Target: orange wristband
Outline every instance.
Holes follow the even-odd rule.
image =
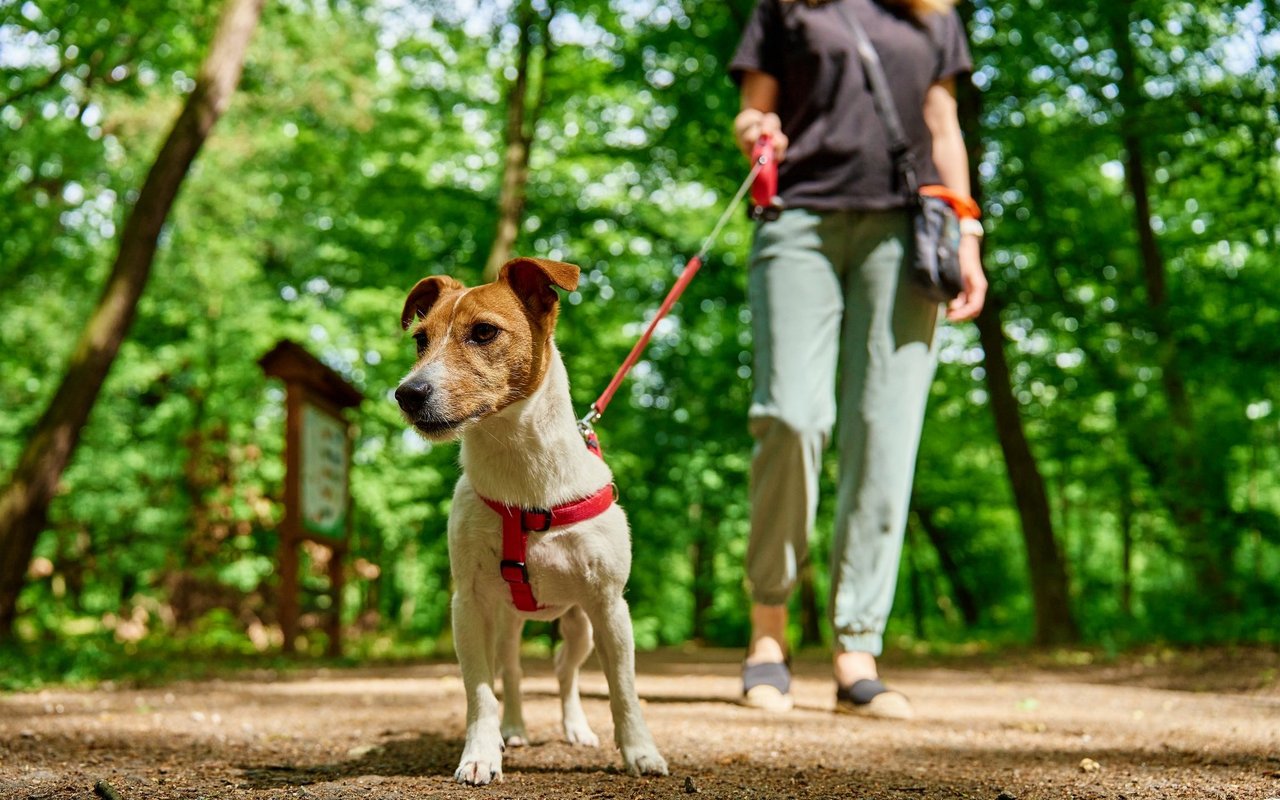
[[[951,205],[957,216],[962,219],[979,219],[982,214],[978,205],[971,197],[960,195],[944,185],[926,185],[919,188],[920,195],[931,196],[941,199]]]

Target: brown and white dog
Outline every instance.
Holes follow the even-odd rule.
[[[623,595],[631,564],[629,528],[623,510],[607,496],[595,517],[563,525],[550,513],[611,492],[612,475],[604,461],[585,447],[572,410],[566,370],[552,339],[559,309],[556,288],[574,290],[580,269],[560,262],[518,257],[504,265],[496,282],[470,289],[447,275],[424,278],[410,291],[400,321],[417,342],[417,362],[394,393],[406,417],[426,437],[437,442],[460,437],[463,474],[456,486],[447,530],[454,591],[452,605],[453,634],[467,698],[467,731],[456,780],[477,786],[501,778],[503,748],[529,742],[521,711],[519,646],[523,621],[559,619],[563,643],[555,658],[566,740],[575,745],[599,745],[580,704],[578,670],[592,649],[594,628],[609,689],[615,739],[629,774],[667,774],[667,767],[643,719],[634,685],[634,645],[629,611]],[[528,545],[520,566],[504,550],[504,527],[512,514]],[[537,610],[518,610],[516,593],[521,586],[536,599]],[[503,683],[503,707],[500,721],[494,679],[500,666]]]

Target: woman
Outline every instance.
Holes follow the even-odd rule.
[[[836,420],[840,473],[831,560],[831,614],[838,709],[900,719],[913,713],[905,697],[880,683],[876,662],[893,596],[924,409],[937,358],[933,343],[939,308],[911,285],[902,268],[908,225],[905,192],[899,184],[845,13],[856,15],[879,54],[923,184],[940,182],[964,198],[970,195],[968,163],[955,103],[955,79],[973,68],[961,23],[949,0],[759,0],[729,70],[741,87],[742,110],[733,123],[738,144],[748,155],[761,135],[768,134],[778,160],[782,215],[759,226],[751,254],[749,284],[755,346],[753,400],[749,417],[756,444],[751,473],[751,535],[746,559],[753,630],[744,669],[744,703],[780,712],[791,707],[785,642],[786,604],[804,560],[815,513],[822,453]],[[972,219],[962,227],[961,262],[965,290],[945,310],[951,321],[972,320],[983,308],[986,286],[980,259],[981,225]]]

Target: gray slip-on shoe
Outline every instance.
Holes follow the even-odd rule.
[[[861,679],[846,687],[838,686],[836,696],[836,711],[883,719],[906,720],[914,717],[914,709],[905,695],[887,687],[878,679]]]
[[[769,662],[752,664],[744,662],[742,671],[743,679],[743,695],[741,701],[743,705],[776,713],[790,711],[794,704],[790,691],[791,677],[787,664],[779,662]]]

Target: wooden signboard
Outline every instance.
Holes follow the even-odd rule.
[[[344,568],[350,521],[349,471],[351,456],[351,429],[343,411],[360,404],[364,396],[331,369],[294,342],[282,341],[258,361],[266,375],[284,380],[286,388],[285,513],[280,530],[279,575],[279,614],[285,653],[295,652],[299,614],[299,547],[308,540],[329,548],[328,566],[330,605],[326,625],[329,655],[338,656],[341,651],[341,599],[345,578]]]
[[[302,411],[301,438],[301,503],[300,516],[306,533],[335,538],[345,538],[348,509],[348,475],[349,457],[348,426],[346,421],[309,402],[305,402]]]

